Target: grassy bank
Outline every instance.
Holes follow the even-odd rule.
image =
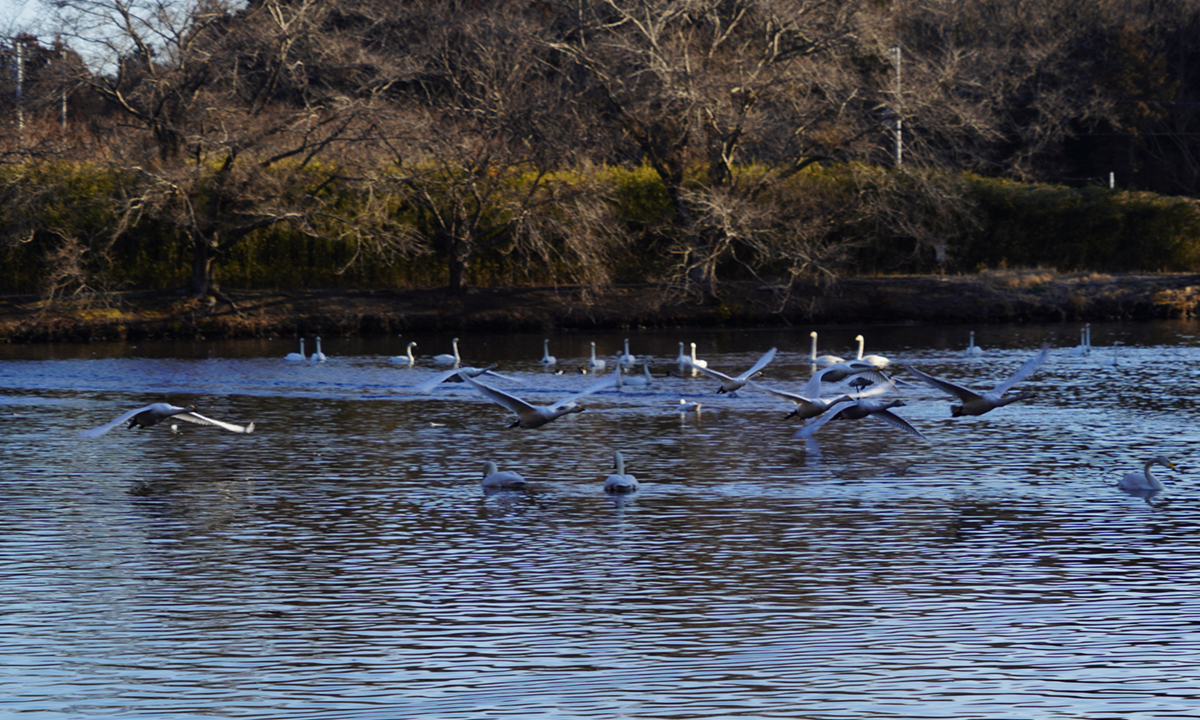
[[[119,340],[281,337],[315,333],[344,336],[481,329],[523,331],[578,328],[755,326],[896,323],[978,323],[1171,318],[1191,318],[1200,304],[1200,276],[1189,274],[1057,274],[1049,270],[987,272],[968,276],[894,276],[845,279],[833,285],[796,287],[788,294],[753,284],[726,284],[720,304],[703,304],[655,285],[614,286],[595,293],[574,287],[477,289],[455,296],[439,290],[335,290],[233,293],[237,308],[185,300],[167,293],[135,293],[111,296],[105,300],[47,302],[34,297],[0,296],[0,342],[83,342]]]

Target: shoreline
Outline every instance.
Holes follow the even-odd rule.
[[[1056,322],[1118,320],[1189,319],[1200,313],[1200,274],[1064,274],[1034,269],[951,276],[893,276],[846,278],[824,286],[795,284],[785,297],[780,290],[755,283],[722,283],[719,302],[704,303],[657,285],[610,286],[593,291],[575,286],[512,288],[472,288],[458,296],[441,289],[389,290],[228,291],[239,307],[184,299],[170,293],[125,293],[87,301],[73,300],[49,302],[32,296],[0,296],[0,343],[73,343],[158,339],[276,338],[318,333],[333,336],[364,336],[403,333],[470,330],[535,331],[598,328],[719,327],[847,324]]]

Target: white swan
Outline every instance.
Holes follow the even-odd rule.
[[[626,367],[632,367],[636,362],[636,357],[629,353],[629,341],[626,337],[624,340],[624,352],[618,355],[618,363]]]
[[[908,371],[933,387],[956,397],[961,401],[961,405],[951,406],[952,417],[967,415],[977,416],[1020,400],[1032,397],[1033,393],[1022,393],[1005,397],[1004,394],[1016,384],[1033,374],[1049,355],[1049,348],[1044,344],[1040,351],[1026,362],[1011,376],[999,384],[992,390],[981,394],[955,383],[932,376],[909,365],[904,366]]]
[[[815,330],[810,333],[811,340],[810,363],[820,365],[830,365],[845,362],[843,358],[829,355],[817,356],[817,342],[818,334]]]
[[[892,408],[903,406],[903,401],[896,399],[887,402],[865,398],[853,402],[840,404],[837,409],[824,413],[808,423],[793,435],[797,438],[810,438],[825,424],[834,419],[861,419],[867,417],[876,417],[895,428],[919,438],[928,441],[927,437],[905,420],[891,412]]]
[[[708,364],[707,360],[697,358],[696,353],[697,352],[696,343],[692,342],[690,345],[690,355],[687,356],[686,367],[691,368],[691,373],[694,378],[698,374],[698,370],[702,368],[707,368]]]
[[[691,401],[681,398],[679,401],[678,409],[681,415],[687,413],[694,412],[698,414],[702,411],[702,403]]]
[[[754,382],[750,383],[751,387],[770,395],[793,403],[797,406],[795,410],[787,415],[787,418],[796,417],[806,420],[819,416],[837,404],[875,396],[895,388],[895,383],[877,371],[864,369],[861,371],[879,379],[874,384],[856,393],[845,393],[829,398],[820,398],[823,375],[838,368],[831,366],[814,374],[807,383],[802,394],[796,394],[771,388]]]
[[[969,336],[969,343],[967,348],[965,349],[964,354],[968,357],[978,357],[984,354],[983,349],[975,344],[975,331],[970,331]]]
[[[591,349],[591,354],[588,366],[589,370],[593,372],[598,372],[603,371],[606,367],[606,361],[602,359],[598,359],[596,356],[596,347],[594,341],[590,343]]]
[[[306,360],[306,356],[304,353],[304,339],[301,337],[299,341],[300,345],[300,351],[289,353],[285,356],[285,360],[291,362],[302,362]]]
[[[543,356],[539,362],[545,366],[550,366],[555,365],[557,361],[556,358],[549,353],[549,338],[544,339],[544,349]]]
[[[1165,485],[1151,471],[1151,467],[1157,464],[1172,470],[1176,469],[1172,462],[1164,456],[1161,455],[1146,461],[1143,472],[1130,472],[1124,475],[1119,482],[1119,487],[1125,490],[1162,490]]]
[[[525,479],[515,471],[499,471],[496,463],[488,461],[485,466],[481,483],[483,488],[490,491],[523,488],[526,483]]]
[[[435,364],[442,365],[450,365],[457,368],[461,362],[458,347],[458,338],[453,338],[452,343],[453,354],[439,354],[434,356],[432,360]]]
[[[1086,323],[1084,327],[1081,331],[1080,344],[1068,351],[1070,355],[1077,356],[1085,356],[1090,355],[1091,346],[1090,323]]]
[[[151,427],[168,419],[182,420],[196,424],[218,427],[235,433],[248,434],[254,431],[254,423],[252,422],[245,426],[237,425],[212,419],[194,412],[194,406],[180,407],[165,403],[154,403],[125,413],[107,424],[81,432],[79,438],[93,438],[102,436],[117,426],[127,421],[129,429]]]
[[[721,383],[716,394],[734,394],[748,383],[750,379],[758,374],[775,356],[777,349],[773,347],[768,350],[750,369],[735,377],[730,376],[704,366],[695,366],[701,373]]]
[[[410,341],[407,345],[406,350],[406,354],[394,356],[390,357],[388,361],[393,364],[411,367],[415,366],[415,358],[412,350],[418,345],[415,341]]]
[[[648,356],[643,359],[643,373],[632,375],[626,378],[620,379],[620,369],[618,369],[618,386],[625,385],[640,387],[647,387],[651,385],[653,380],[648,367],[650,357]]]
[[[860,334],[855,338],[858,343],[858,348],[856,360],[868,363],[880,369],[887,367],[890,363],[889,359],[880,355],[870,354],[863,356],[865,341],[864,336]]]
[[[573,403],[579,398],[615,384],[615,378],[606,377],[590,385],[580,392],[560,400],[550,406],[536,406],[509,394],[474,380],[470,375],[460,373],[462,379],[494,402],[503,406],[515,414],[518,418],[507,427],[519,427],[525,429],[531,429],[540,427],[567,414],[582,412],[585,408]]]
[[[626,474],[624,470],[624,461],[622,453],[618,450],[613,452],[615,472],[607,477],[603,486],[604,491],[608,493],[630,493],[638,490],[638,482],[634,476],[630,474]]]
[[[316,347],[316,351],[312,354],[311,359],[314,362],[324,362],[327,360],[327,356],[321,351],[321,340],[320,336],[315,337]]]
[[[687,370],[691,359],[686,350],[684,342],[680,341],[679,344],[679,353],[675,361],[679,368],[680,374]]]

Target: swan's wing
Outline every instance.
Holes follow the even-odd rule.
[[[523,380],[519,378],[495,372],[491,368],[485,370],[480,375],[487,375],[519,384],[523,384]]]
[[[772,347],[747,371],[738,376],[738,380],[744,381],[754,376],[764,368],[768,364],[772,361],[776,354],[777,349]]]
[[[574,395],[561,399],[550,406],[550,410],[555,410],[573,403],[580,398],[606,388],[614,386],[616,382],[615,376],[607,376],[593,383]]]
[[[254,423],[252,422],[245,426],[238,425],[209,418],[194,412],[188,411],[173,416],[174,418],[201,425],[215,426],[234,433],[247,434],[252,433],[254,429]]]
[[[993,392],[1000,394],[1006,392],[1017,383],[1027,378],[1034,373],[1047,358],[1049,353],[1049,346],[1043,345],[1040,351],[1028,360],[1010,377],[995,388]]]
[[[811,420],[800,429],[794,433],[793,438],[811,438],[822,426],[840,415],[849,406],[842,403],[842,406],[828,411]]]
[[[811,403],[812,399],[803,395],[780,390],[763,385],[753,381],[749,381],[748,384],[751,388],[765,393],[774,397],[788,401],[798,405]]]
[[[730,376],[710,368],[698,365],[693,365],[689,360],[688,365],[697,371],[719,382],[733,381],[735,379]]]
[[[426,393],[430,392],[439,385],[444,382],[452,376],[458,373],[458,369],[452,369],[437,374],[432,378],[421,384],[416,387],[417,392]]]
[[[494,402],[503,406],[519,416],[526,412],[537,411],[536,407],[521,399],[504,392],[483,384],[464,374],[460,374],[463,380]]]
[[[919,438],[928,441],[928,438],[904,419],[894,414],[888,410],[881,410],[871,413],[871,416],[880,419],[895,428]]]
[[[107,433],[114,428],[122,424],[127,422],[136,415],[142,412],[153,408],[155,404],[152,404],[128,411],[117,418],[101,426],[80,432],[78,437],[83,438],[94,438],[99,437]]]
[[[958,398],[964,402],[981,398],[979,394],[967,388],[940,378],[935,377],[917,369],[909,365],[905,364],[904,366],[907,371],[933,387]]]

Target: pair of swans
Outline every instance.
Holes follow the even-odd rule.
[[[1091,347],[1091,342],[1090,323],[1087,323],[1081,331],[1080,344],[1068,351],[1070,355],[1077,356],[1085,356],[1090,355]]]
[[[679,367],[680,373],[690,370],[693,377],[699,374],[699,368],[707,368],[708,364],[706,360],[697,358],[696,353],[696,343],[690,343],[690,355],[685,350],[685,344],[679,341],[679,354],[676,359],[676,363]]]
[[[80,438],[93,438],[100,437],[119,425],[128,422],[128,429],[148,428],[167,420],[181,420],[196,424],[217,427],[234,433],[245,434],[253,433],[254,427],[253,422],[243,426],[212,419],[195,412],[195,406],[182,407],[164,403],[154,403],[127,412],[106,424],[80,433]]]
[[[875,354],[864,355],[865,345],[865,338],[861,334],[854,337],[858,344],[857,355],[853,360],[867,363],[879,369],[885,368],[892,362],[888,358]],[[810,363],[820,366],[828,366],[848,362],[840,357],[829,355],[817,355],[817,348],[818,333],[812,330],[811,335]]]
[[[905,365],[906,370],[931,386],[957,398],[962,403],[951,407],[952,417],[969,416],[978,416],[1015,402],[1033,397],[1033,393],[1024,392],[1013,395],[1005,395],[1014,385],[1032,375],[1045,361],[1049,354],[1049,346],[1043,345],[1040,351],[1028,360],[1012,375],[989,391],[977,392],[966,387],[928,374],[909,365]]]
[[[321,339],[319,336],[315,338],[316,346],[316,350],[309,359],[305,357],[305,347],[303,338],[299,338],[299,352],[288,353],[285,357],[285,360],[291,362],[303,362],[308,359],[314,362],[326,362],[327,356],[321,351]]]
[[[504,490],[523,489],[527,484],[525,479],[519,473],[510,470],[500,471],[495,462],[489,461],[485,463],[481,484],[484,490],[490,492]],[[613,452],[614,472],[605,479],[603,486],[604,492],[612,494],[628,494],[636,491],[639,485],[637,479],[633,475],[625,473],[623,454],[619,450]]]

